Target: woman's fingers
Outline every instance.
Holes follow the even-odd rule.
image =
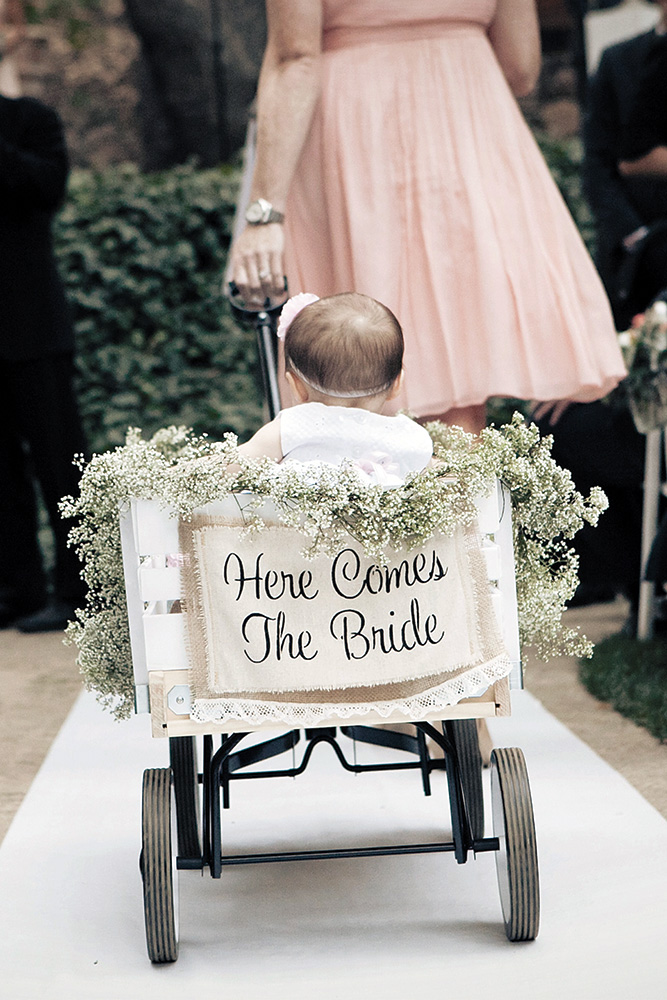
[[[532,419],[540,420],[549,413],[552,403],[548,402],[544,402],[538,403],[536,402],[531,404],[529,412]]]
[[[573,400],[565,399],[540,402],[532,404],[530,413],[532,418],[536,420],[540,420],[549,415],[549,426],[555,425],[563,414],[571,404]]]
[[[282,252],[274,251],[270,254],[269,263],[269,268],[271,276],[271,293],[272,297],[279,297],[285,294],[286,286],[285,271]]]
[[[250,305],[261,305],[268,298],[279,298],[284,292],[283,235],[282,224],[269,224],[260,226],[248,226],[241,234],[233,250],[233,278],[244,301]]]

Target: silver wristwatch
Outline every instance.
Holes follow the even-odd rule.
[[[245,214],[246,221],[251,225],[262,225],[272,223],[282,223],[284,220],[284,214],[274,209],[270,202],[260,198],[251,202],[246,209]]]

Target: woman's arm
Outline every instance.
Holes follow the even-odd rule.
[[[515,96],[525,96],[533,90],[538,80],[541,62],[541,47],[538,21],[535,0],[498,0],[495,16],[488,30],[488,35],[501,67],[512,91]]]
[[[667,146],[661,145],[655,147],[643,156],[633,160],[624,160],[619,162],[618,167],[619,173],[625,177],[635,177],[639,176],[667,178]]]
[[[310,126],[319,93],[319,62],[321,50],[322,16],[322,0],[267,0],[268,41],[259,78],[257,147],[250,199],[265,198],[278,212],[283,212],[293,174]],[[264,225],[246,226],[232,249],[233,278],[246,302],[263,301],[266,296],[278,296],[283,292],[284,271],[283,256],[284,240],[282,223],[270,223]]]

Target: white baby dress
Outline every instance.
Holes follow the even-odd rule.
[[[315,402],[310,402],[282,410],[280,416],[281,449],[284,463],[340,465],[351,461],[363,482],[395,486],[403,483],[408,473],[421,471],[428,465],[432,455],[432,442],[427,430],[405,415],[387,416],[356,407],[331,406]]]

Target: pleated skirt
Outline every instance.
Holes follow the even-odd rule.
[[[322,92],[289,194],[286,229],[289,291],[311,291],[322,296],[355,289],[389,305],[402,323],[406,340],[405,389],[397,404],[420,416],[443,413],[450,408],[480,404],[492,395],[541,400],[569,398],[587,402],[605,395],[625,373],[606,296],[582,240],[506,82],[482,25],[459,22],[429,30],[424,37],[393,26],[391,31],[335,32],[324,52]]]

